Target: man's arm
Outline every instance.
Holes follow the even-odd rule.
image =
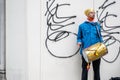
[[[77,37],[77,45],[80,47],[81,44],[82,34],[81,26],[79,26]]]

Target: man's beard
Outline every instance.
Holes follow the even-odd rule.
[[[93,21],[94,19],[94,17],[88,17],[88,19],[87,17],[88,21]]]

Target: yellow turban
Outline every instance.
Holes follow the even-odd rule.
[[[91,8],[86,10],[85,9],[84,13],[87,17],[90,12],[95,12],[94,9]]]

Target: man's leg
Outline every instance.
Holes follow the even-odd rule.
[[[87,80],[88,72],[87,67],[87,63],[83,57],[82,55],[82,79],[80,80]]]
[[[94,80],[100,80],[100,63],[101,59],[97,59],[99,60],[96,60],[92,62],[93,64],[94,77]]]

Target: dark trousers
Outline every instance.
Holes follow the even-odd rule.
[[[92,62],[94,74],[94,80],[100,80],[100,63],[101,59],[97,59],[99,60],[96,60]],[[86,68],[88,63],[87,63],[83,57],[82,58],[82,79],[80,80],[89,80],[87,79],[88,77],[88,72],[87,68]]]

